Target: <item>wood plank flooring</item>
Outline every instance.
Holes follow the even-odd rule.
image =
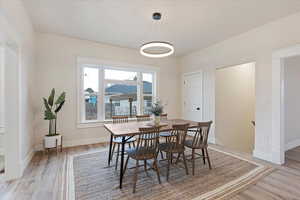
[[[66,158],[70,155],[84,152],[93,151],[104,147],[104,144],[97,144],[93,145],[87,145],[63,149],[65,150],[61,153],[57,154],[54,151],[49,154],[43,154],[41,151],[36,153],[27,169],[26,169],[22,178],[18,180],[0,184],[0,199],[17,200],[63,200],[65,197],[62,192],[63,188],[62,186],[65,180],[64,174]],[[259,180],[257,184],[250,187],[246,190],[238,194],[231,199],[236,200],[300,200],[300,147],[288,151],[286,154],[287,160],[285,166],[278,166],[272,165],[277,169],[272,173],[263,179]],[[251,156],[247,154],[238,154],[249,159]]]

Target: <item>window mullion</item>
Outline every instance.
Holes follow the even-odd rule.
[[[86,121],[86,105],[85,98],[84,83],[84,67],[82,66],[81,65],[80,70],[81,75],[80,78],[81,79],[80,82],[81,84],[80,85],[81,89],[80,87],[80,97],[81,105],[80,107],[81,113],[80,117],[82,118],[79,120],[84,121]]]
[[[143,73],[139,72],[137,74],[137,100],[138,114],[143,114],[143,81],[142,74]]]
[[[99,75],[98,76],[99,78],[98,82],[99,86],[98,85],[99,90],[98,101],[98,120],[104,121],[103,120],[105,119],[104,115],[105,111],[105,94],[104,77],[104,72],[103,68],[99,66],[99,72],[98,70]]]

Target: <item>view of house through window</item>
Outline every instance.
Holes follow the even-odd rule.
[[[151,72],[140,72],[128,70],[125,67],[124,70],[114,69],[97,66],[84,66],[82,69],[83,74],[84,104],[82,107],[83,111],[83,121],[98,121],[111,119],[112,116],[123,116],[125,115],[133,118],[139,114],[149,114],[149,108],[151,107],[153,98],[154,90],[153,92],[154,87],[153,83],[155,73]]]

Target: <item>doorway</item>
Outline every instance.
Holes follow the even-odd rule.
[[[183,75],[183,113],[184,119],[189,120],[201,122],[203,118],[203,107],[202,109],[203,103],[203,77],[202,72],[196,72],[192,73],[188,73]]]
[[[5,164],[4,138],[5,129],[4,122],[4,88],[4,77],[5,79],[4,72],[4,47],[0,45],[0,179],[3,179],[5,170]]]
[[[300,126],[299,122],[300,110],[300,95],[299,91],[300,79],[299,80],[300,74],[300,55],[298,56],[288,57],[283,60],[284,64],[284,114],[284,119],[285,147],[285,151],[286,163],[288,164],[291,162],[296,162],[300,164]]]
[[[216,126],[215,131],[216,143],[230,149],[240,152],[252,153],[254,148],[255,130],[253,121],[255,117],[255,63],[249,63],[245,64],[216,69],[215,90],[215,106]]]

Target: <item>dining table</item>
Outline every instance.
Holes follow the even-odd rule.
[[[125,145],[127,140],[140,134],[139,128],[143,128],[148,127],[155,126],[152,121],[140,121],[142,122],[134,121],[130,121],[127,123],[105,123],[104,126],[106,130],[110,133],[110,142],[109,149],[108,162],[108,166],[110,166],[111,157],[113,152],[111,151],[112,149],[113,138],[116,137],[120,137],[122,138],[121,149],[121,160],[119,170],[120,168],[119,187],[121,190],[122,188],[123,178],[124,174],[123,173],[124,163]],[[173,130],[173,125],[178,124],[184,124],[188,123],[189,124],[189,128],[193,128],[197,127],[198,123],[194,121],[181,119],[169,119],[165,120],[161,120],[159,125],[160,127],[160,132],[168,132]]]

